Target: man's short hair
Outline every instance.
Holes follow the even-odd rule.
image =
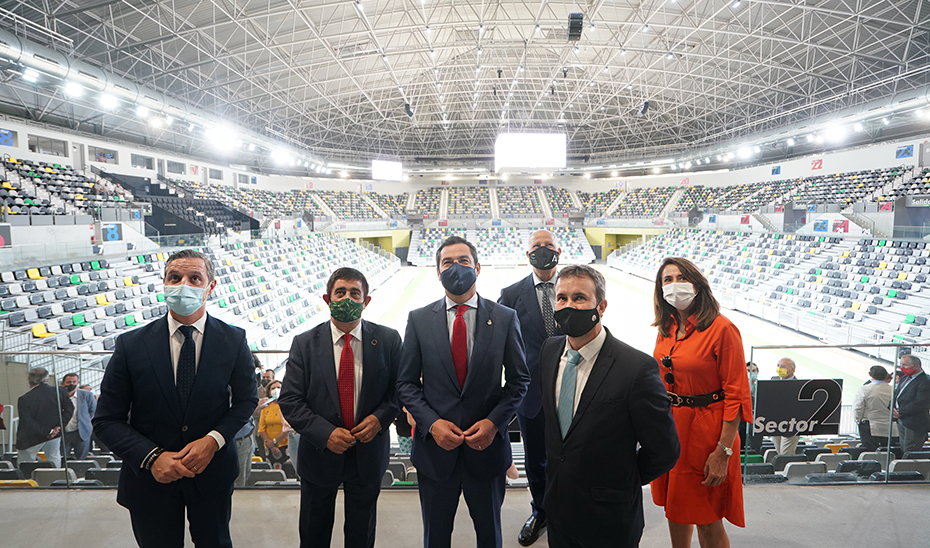
[[[205,254],[192,249],[184,249],[171,254],[165,263],[164,275],[166,276],[169,266],[174,260],[181,259],[202,259],[206,267],[208,282],[212,282],[215,277],[215,268],[211,259]]]
[[[476,247],[470,242],[464,238],[452,235],[446,238],[439,247],[436,252],[436,257],[435,255],[437,269],[440,269],[441,252],[445,247],[458,244],[465,244],[469,249],[473,259],[473,261],[477,266],[478,262],[478,256]]]
[[[605,279],[601,273],[595,269],[587,265],[580,264],[578,265],[569,265],[564,267],[558,274],[556,279],[556,283],[563,278],[588,278],[595,284],[595,297],[598,304],[606,298],[606,283]]]
[[[533,237],[536,233],[541,232],[547,232],[551,235],[552,242],[556,249],[560,249],[560,242],[558,236],[548,229],[542,228],[543,229],[538,229],[531,232],[530,237],[527,243],[527,248],[532,243]]]
[[[268,373],[270,372],[273,376],[275,372],[273,369],[272,369],[268,368],[263,371],[263,373]]]
[[[49,374],[46,368],[41,367],[37,367],[28,371],[27,376],[28,382],[30,386],[34,386],[43,383],[45,383],[48,379]]]
[[[335,282],[339,280],[354,281],[360,281],[363,289],[363,298],[367,298],[369,291],[369,285],[367,280],[363,273],[351,267],[342,267],[335,270],[331,275],[327,283],[327,296],[331,296]]]
[[[79,379],[79,375],[78,374],[74,372],[71,372],[64,375],[63,374],[62,381],[63,381],[69,378],[70,377],[75,377]]]
[[[875,365],[870,368],[869,373],[872,378],[878,381],[884,381],[888,378],[889,374],[885,367],[879,365]]]
[[[911,354],[905,354],[900,357],[901,360],[908,358],[910,365],[920,367],[922,367],[921,361],[918,357]]]
[[[778,364],[779,363],[783,361],[787,361],[790,362],[791,367],[796,368],[796,365],[793,359],[787,357],[783,357],[778,360]]]

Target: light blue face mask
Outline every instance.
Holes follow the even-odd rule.
[[[196,312],[200,307],[204,305],[204,298],[205,288],[198,288],[183,284],[177,285],[165,285],[164,290],[165,300],[170,310],[182,316],[189,316]]]

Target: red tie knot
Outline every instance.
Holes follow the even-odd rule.
[[[352,338],[352,334],[350,333],[346,333],[343,335],[344,345],[347,345],[351,343]]]
[[[469,307],[466,303],[461,305],[457,305],[456,308],[456,313],[457,317],[463,316],[466,311],[467,311]]]

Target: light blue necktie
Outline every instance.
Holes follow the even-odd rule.
[[[577,370],[577,366],[581,359],[581,354],[573,349],[568,349],[567,354],[568,358],[563,373],[558,404],[558,416],[563,440],[571,424],[574,410]]]

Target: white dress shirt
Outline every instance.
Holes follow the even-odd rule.
[[[474,343],[474,336],[476,320],[478,297],[476,292],[469,300],[464,303],[469,306],[463,315],[466,326],[467,344],[467,358],[469,362],[472,355],[472,351]],[[445,298],[447,313],[447,323],[450,345],[452,339],[454,322],[457,314],[456,307],[460,304],[454,302],[448,296]]]
[[[74,408],[74,412],[71,418],[65,427],[65,432],[73,432],[78,430],[78,411],[77,390],[75,390],[73,394],[69,398]]]
[[[581,361],[577,364],[576,379],[576,383],[573,407],[573,415],[576,410],[588,379],[602,347],[606,339],[606,330],[601,326],[600,333],[592,340],[577,351],[581,354]],[[555,399],[558,403],[561,388],[563,373],[568,360],[568,351],[571,347],[566,337],[565,348],[561,357],[555,387]]]
[[[353,353],[354,363],[354,382],[353,413],[357,418],[358,412],[358,405],[362,383],[363,367],[363,359],[362,332],[361,321],[353,330],[349,332],[352,336],[350,347]],[[345,341],[342,337],[346,334],[338,328],[330,320],[337,384],[339,376],[341,357]]]
[[[179,322],[169,313],[167,316],[168,323],[170,351],[175,382],[177,378],[177,370],[181,349],[185,339],[184,334],[178,329],[182,324]],[[195,344],[195,371],[199,370],[199,361],[207,315],[205,312],[202,317],[193,324],[194,330],[192,334],[192,338]],[[222,448],[225,444],[225,438],[217,431],[213,430],[208,433],[218,443],[218,449]]]

